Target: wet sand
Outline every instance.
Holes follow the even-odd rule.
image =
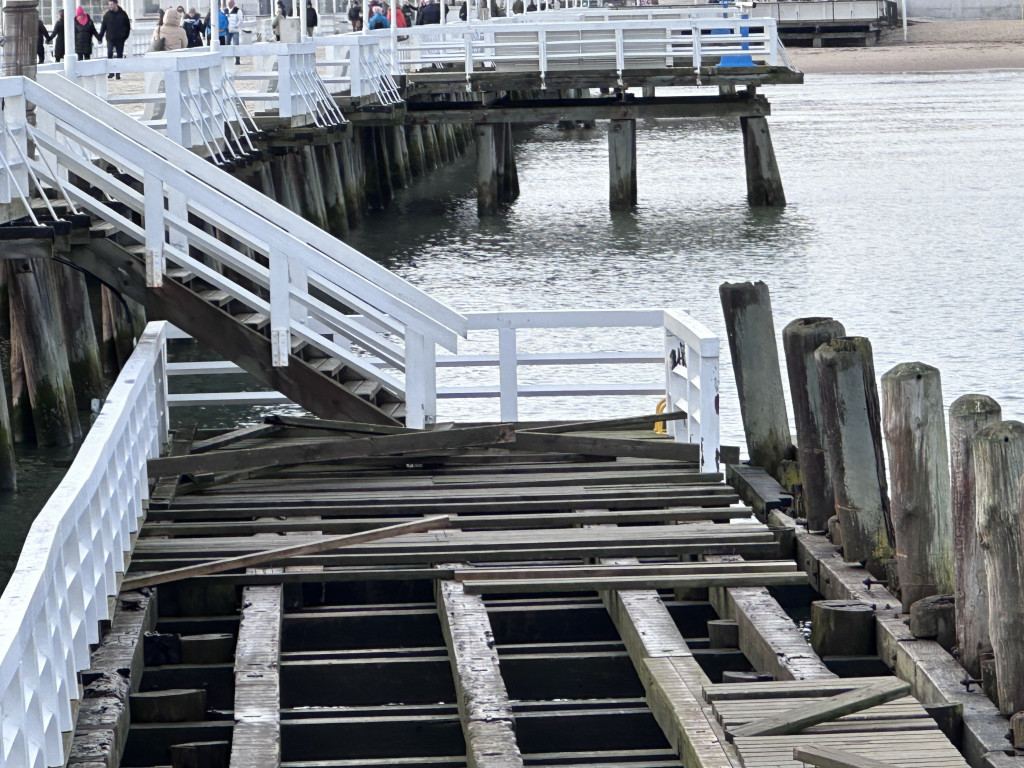
[[[873,47],[810,48],[787,47],[787,54],[796,67],[806,73],[868,73],[932,72],[986,69],[1024,69],[1024,21],[942,21],[913,22],[908,29],[908,40],[904,41],[902,27],[884,31],[882,40]]]

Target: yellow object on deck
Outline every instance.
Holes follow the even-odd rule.
[[[667,432],[665,421],[654,422],[654,431],[658,434],[666,434]],[[667,407],[667,398],[662,398],[658,403],[654,412],[658,414],[664,413]]]

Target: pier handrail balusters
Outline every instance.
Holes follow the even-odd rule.
[[[718,471],[720,446],[719,429],[719,357],[720,345],[718,337],[688,313],[676,310],[666,310],[664,314],[666,378],[666,411],[670,413],[686,410],[686,419],[666,422],[668,430],[678,442],[698,443],[701,448],[701,471],[707,472]]]
[[[77,673],[90,667],[90,644],[99,642],[99,621],[109,618],[108,599],[116,594],[143,511],[142,501],[148,496],[146,460],[158,456],[167,436],[166,357],[166,322],[150,323],[118,377],[69,470],[32,525],[10,582],[0,598],[0,741],[0,767],[39,768],[64,764],[62,733],[74,730],[72,701],[79,698]]]

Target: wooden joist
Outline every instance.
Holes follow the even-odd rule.
[[[230,757],[230,768],[279,768],[281,760],[280,698],[280,679],[279,675],[283,600],[283,586],[278,585],[246,586],[243,590],[242,614],[234,665],[234,725]]]
[[[779,714],[751,722],[726,732],[732,738],[797,734],[809,726],[835,719],[873,706],[900,698],[910,693],[910,685],[896,678],[891,678],[875,684],[799,706]]]
[[[498,580],[476,579],[465,582],[467,592],[475,594],[558,592],[579,592],[615,589],[666,589],[746,586],[777,586],[806,584],[806,575],[801,572],[789,573],[775,573],[683,575],[612,576],[584,578],[514,579]]]
[[[745,563],[668,563],[654,564],[620,563],[597,565],[524,566],[512,568],[489,567],[485,568],[457,568],[454,572],[454,578],[459,581],[468,582],[482,580],[524,580],[609,578],[651,576],[665,576],[796,573],[794,562],[774,560]]]
[[[406,533],[439,529],[448,526],[448,516],[439,516],[412,523],[406,523],[343,536],[320,538],[312,542],[258,551],[254,553],[207,562],[125,580],[124,588],[136,589],[176,581],[194,576],[210,574],[282,561],[290,558],[317,553],[400,535]]]
[[[505,684],[502,678],[491,627],[483,601],[479,596],[467,595],[459,582],[444,580],[437,583],[438,610],[452,668],[461,723],[466,745],[467,768],[518,768],[524,764],[516,739],[512,710]]]
[[[269,446],[244,450],[217,451],[207,454],[152,459],[147,463],[150,476],[161,476],[215,472],[234,472],[266,467],[333,461],[345,459],[415,453],[473,446],[507,444],[515,439],[515,433],[509,425],[501,425],[435,432],[418,432],[340,440],[321,441],[287,446]]]

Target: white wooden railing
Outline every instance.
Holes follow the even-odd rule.
[[[89,667],[90,645],[99,641],[99,621],[109,618],[108,598],[116,595],[148,493],[146,460],[159,455],[167,434],[165,323],[150,323],[118,377],[69,470],[32,525],[13,574],[0,600],[0,766],[12,768],[42,768],[64,765],[62,734],[73,730],[72,701],[79,699],[78,673]]]

